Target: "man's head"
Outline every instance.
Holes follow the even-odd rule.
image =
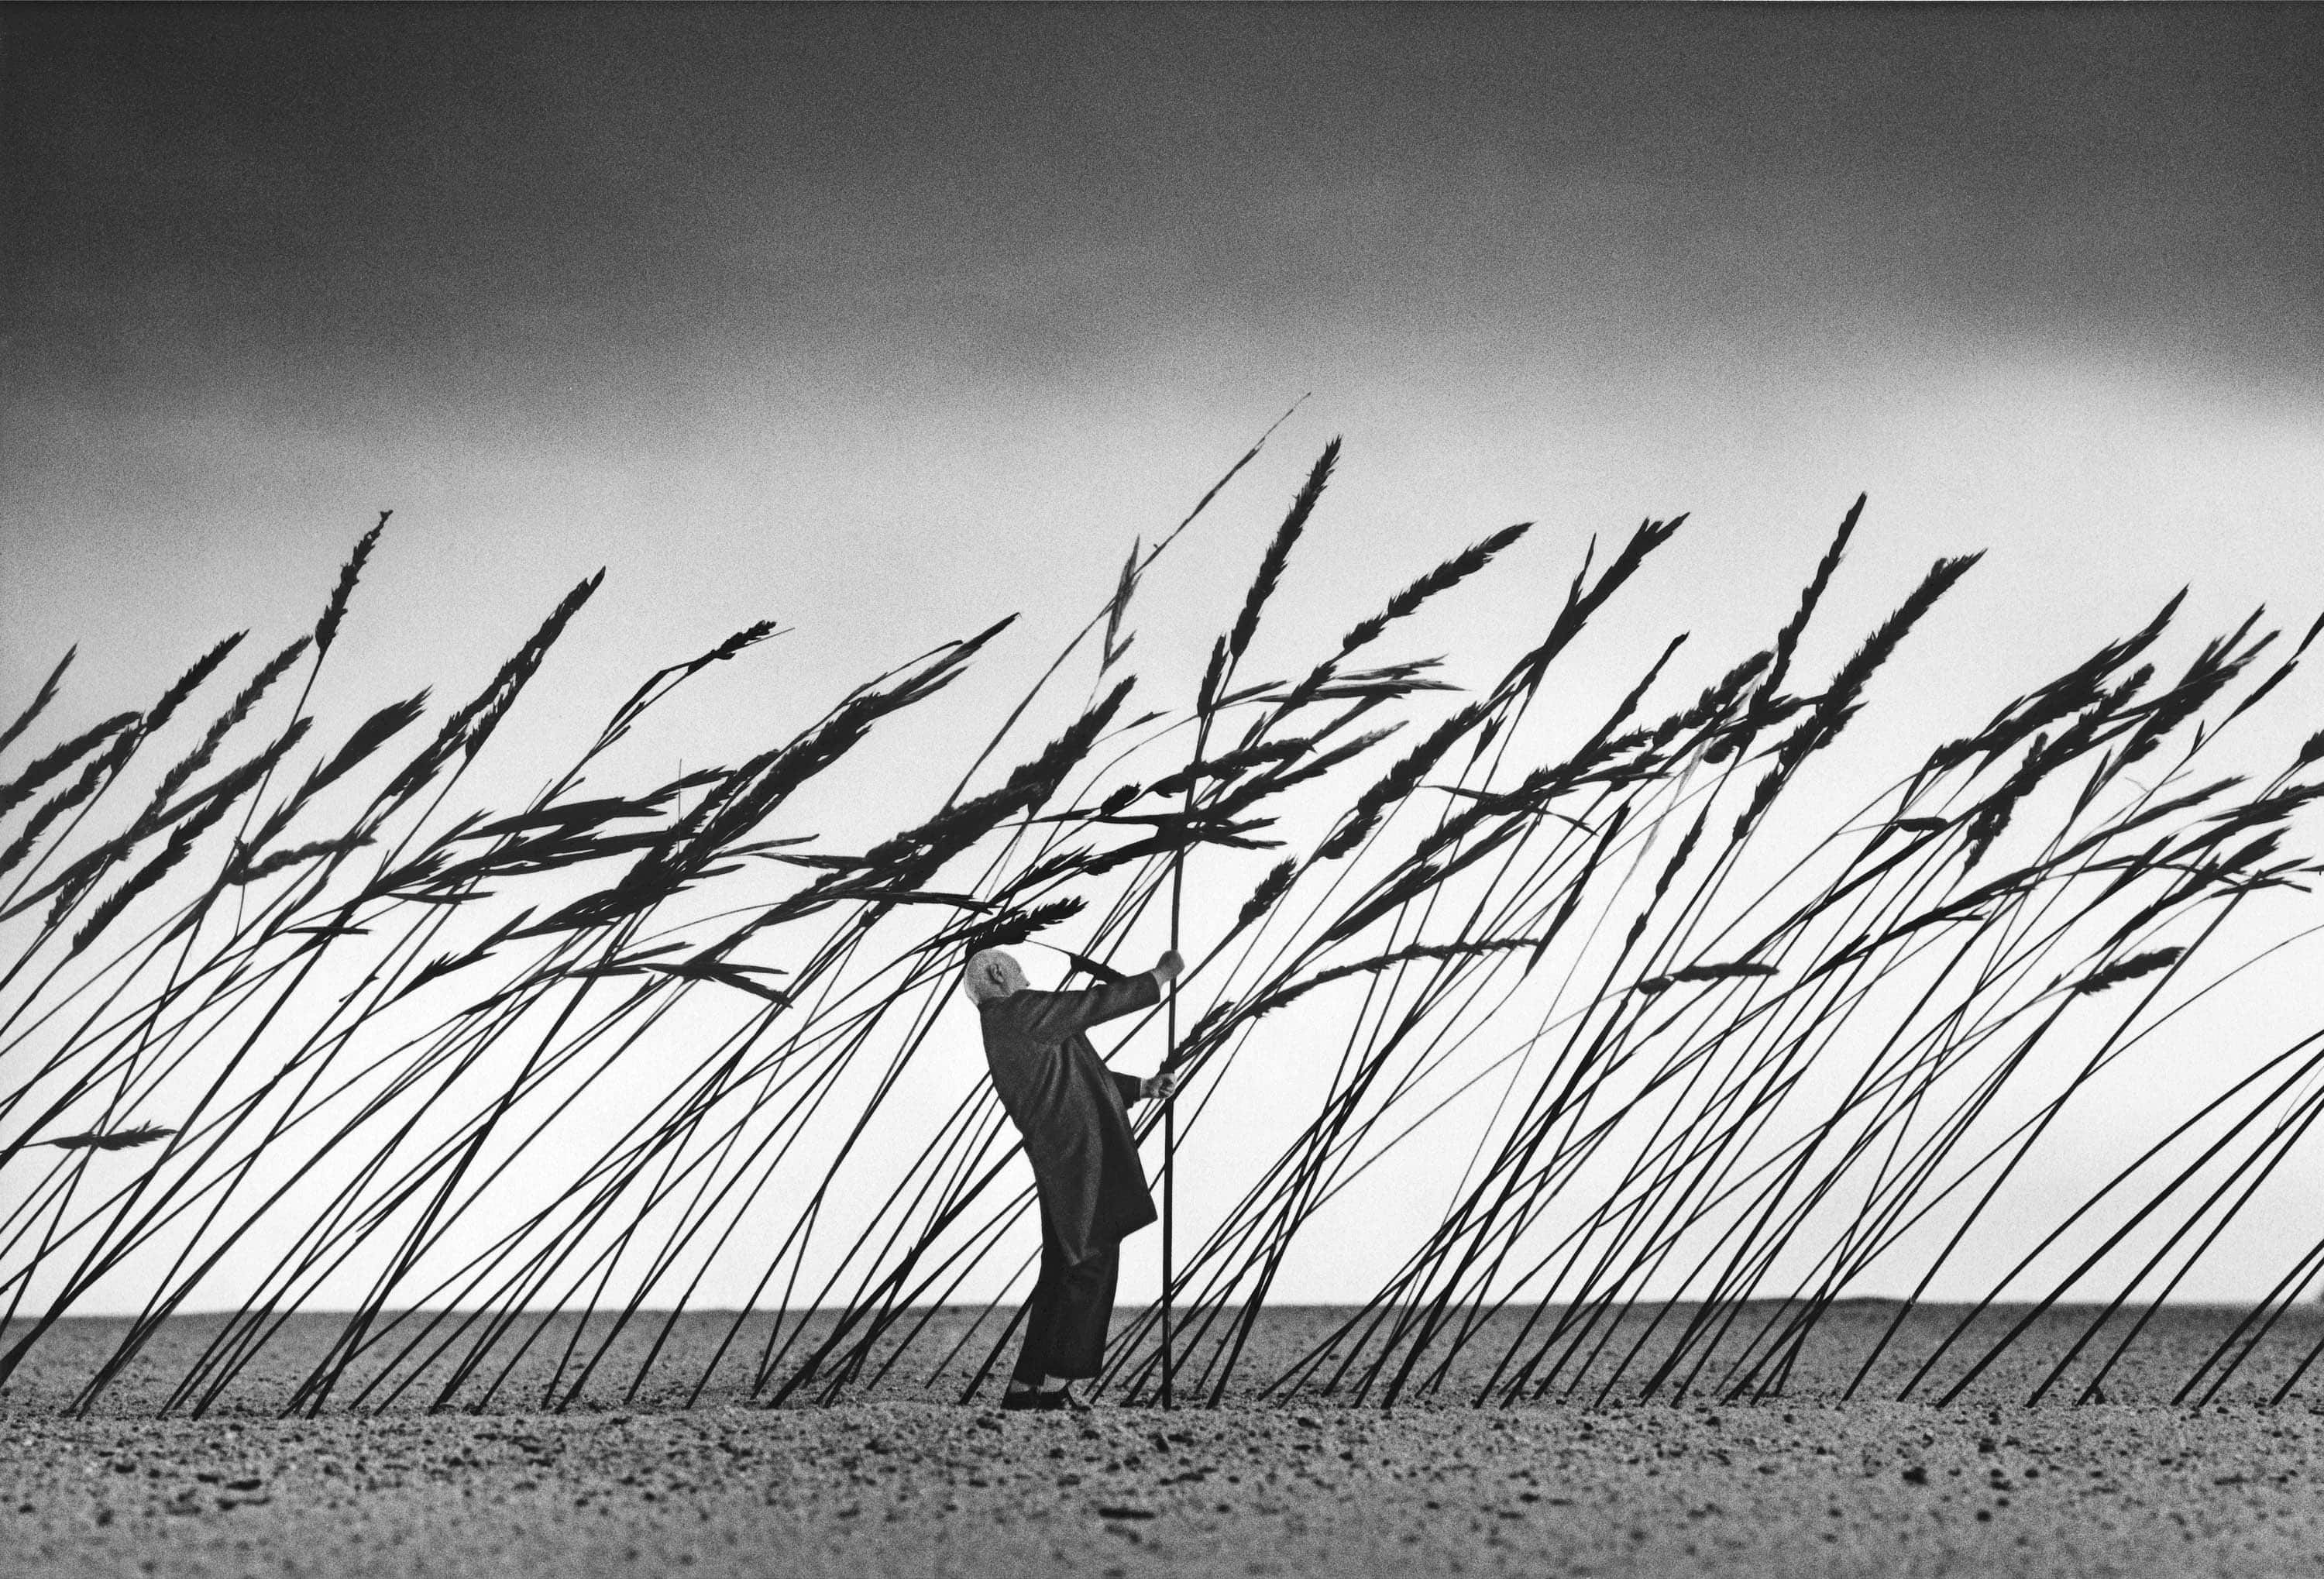
[[[1028,988],[1028,983],[1021,967],[1012,956],[1001,949],[985,949],[971,956],[964,969],[963,988],[972,1002],[978,1005],[996,1002]]]

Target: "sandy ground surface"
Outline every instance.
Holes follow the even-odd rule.
[[[619,1408],[626,1375],[574,1409],[544,1414],[515,1386],[482,1415],[398,1412],[282,1420],[272,1413],[332,1329],[295,1325],[207,1418],[151,1418],[164,1388],[217,1329],[196,1317],[175,1323],[93,1415],[57,1412],[121,1332],[118,1323],[69,1324],[0,1395],[0,1569],[13,1574],[2324,1574],[2324,1386],[2271,1410],[2257,1401],[2324,1330],[2307,1312],[2276,1335],[2283,1353],[2200,1412],[2160,1402],[2233,1321],[2218,1312],[2167,1312],[2107,1384],[2108,1404],[2023,1408],[2027,1381],[2080,1331],[2080,1315],[2055,1317],[1957,1406],[1835,1400],[1878,1307],[1843,1312],[1776,1402],[1471,1410],[1448,1400],[1383,1413],[1317,1399],[1174,1412],[1103,1406],[1084,1417],[1003,1415],[895,1376],[863,1399],[831,1408],[750,1408],[732,1386],[681,1410],[677,1395],[718,1336],[715,1323],[693,1317],[668,1335],[672,1377]],[[1330,1322],[1327,1312],[1269,1315],[1255,1339],[1266,1358],[1293,1355]]]

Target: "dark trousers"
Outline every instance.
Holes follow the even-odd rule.
[[[1102,1371],[1106,1340],[1115,1297],[1119,1264],[1119,1245],[1111,1245],[1070,1266],[1045,1212],[1043,1215],[1043,1251],[1039,1275],[1027,1307],[1025,1337],[1011,1379],[1036,1385],[1047,1375],[1068,1379],[1093,1378]]]

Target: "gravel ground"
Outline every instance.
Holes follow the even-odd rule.
[[[156,1387],[208,1334],[198,1318],[178,1324],[97,1416],[66,1417],[55,1408],[116,1325],[72,1324],[0,1398],[0,1510],[7,1517],[6,1572],[16,1574],[2324,1574],[2324,1411],[2306,1401],[2260,1408],[2257,1383],[2200,1412],[2143,1401],[2023,1408],[2024,1376],[2076,1330],[2062,1317],[1971,1403],[1835,1402],[1848,1339],[1795,1372],[1790,1398],[1768,1405],[1356,1409],[1314,1399],[1286,1407],[1028,1416],[934,1401],[915,1385],[830,1408],[591,1407],[558,1414],[271,1417],[307,1338],[286,1344],[249,1392],[207,1419],[151,1419]],[[2218,1312],[2171,1313],[2154,1325],[2154,1354],[2108,1382],[2117,1400],[2153,1390],[2232,1320]],[[1262,1326],[1267,1349],[1289,1354],[1329,1313],[1288,1312]],[[670,1348],[715,1341],[709,1325],[682,1326]],[[2290,1355],[2324,1331],[2304,1312]]]

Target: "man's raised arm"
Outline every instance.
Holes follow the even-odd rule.
[[[1018,994],[1022,1029],[1038,1042],[1057,1042],[1095,1025],[1159,1003],[1164,985],[1183,971],[1183,959],[1174,951],[1167,951],[1156,967],[1148,972],[1074,992],[1048,993],[1032,993]]]

